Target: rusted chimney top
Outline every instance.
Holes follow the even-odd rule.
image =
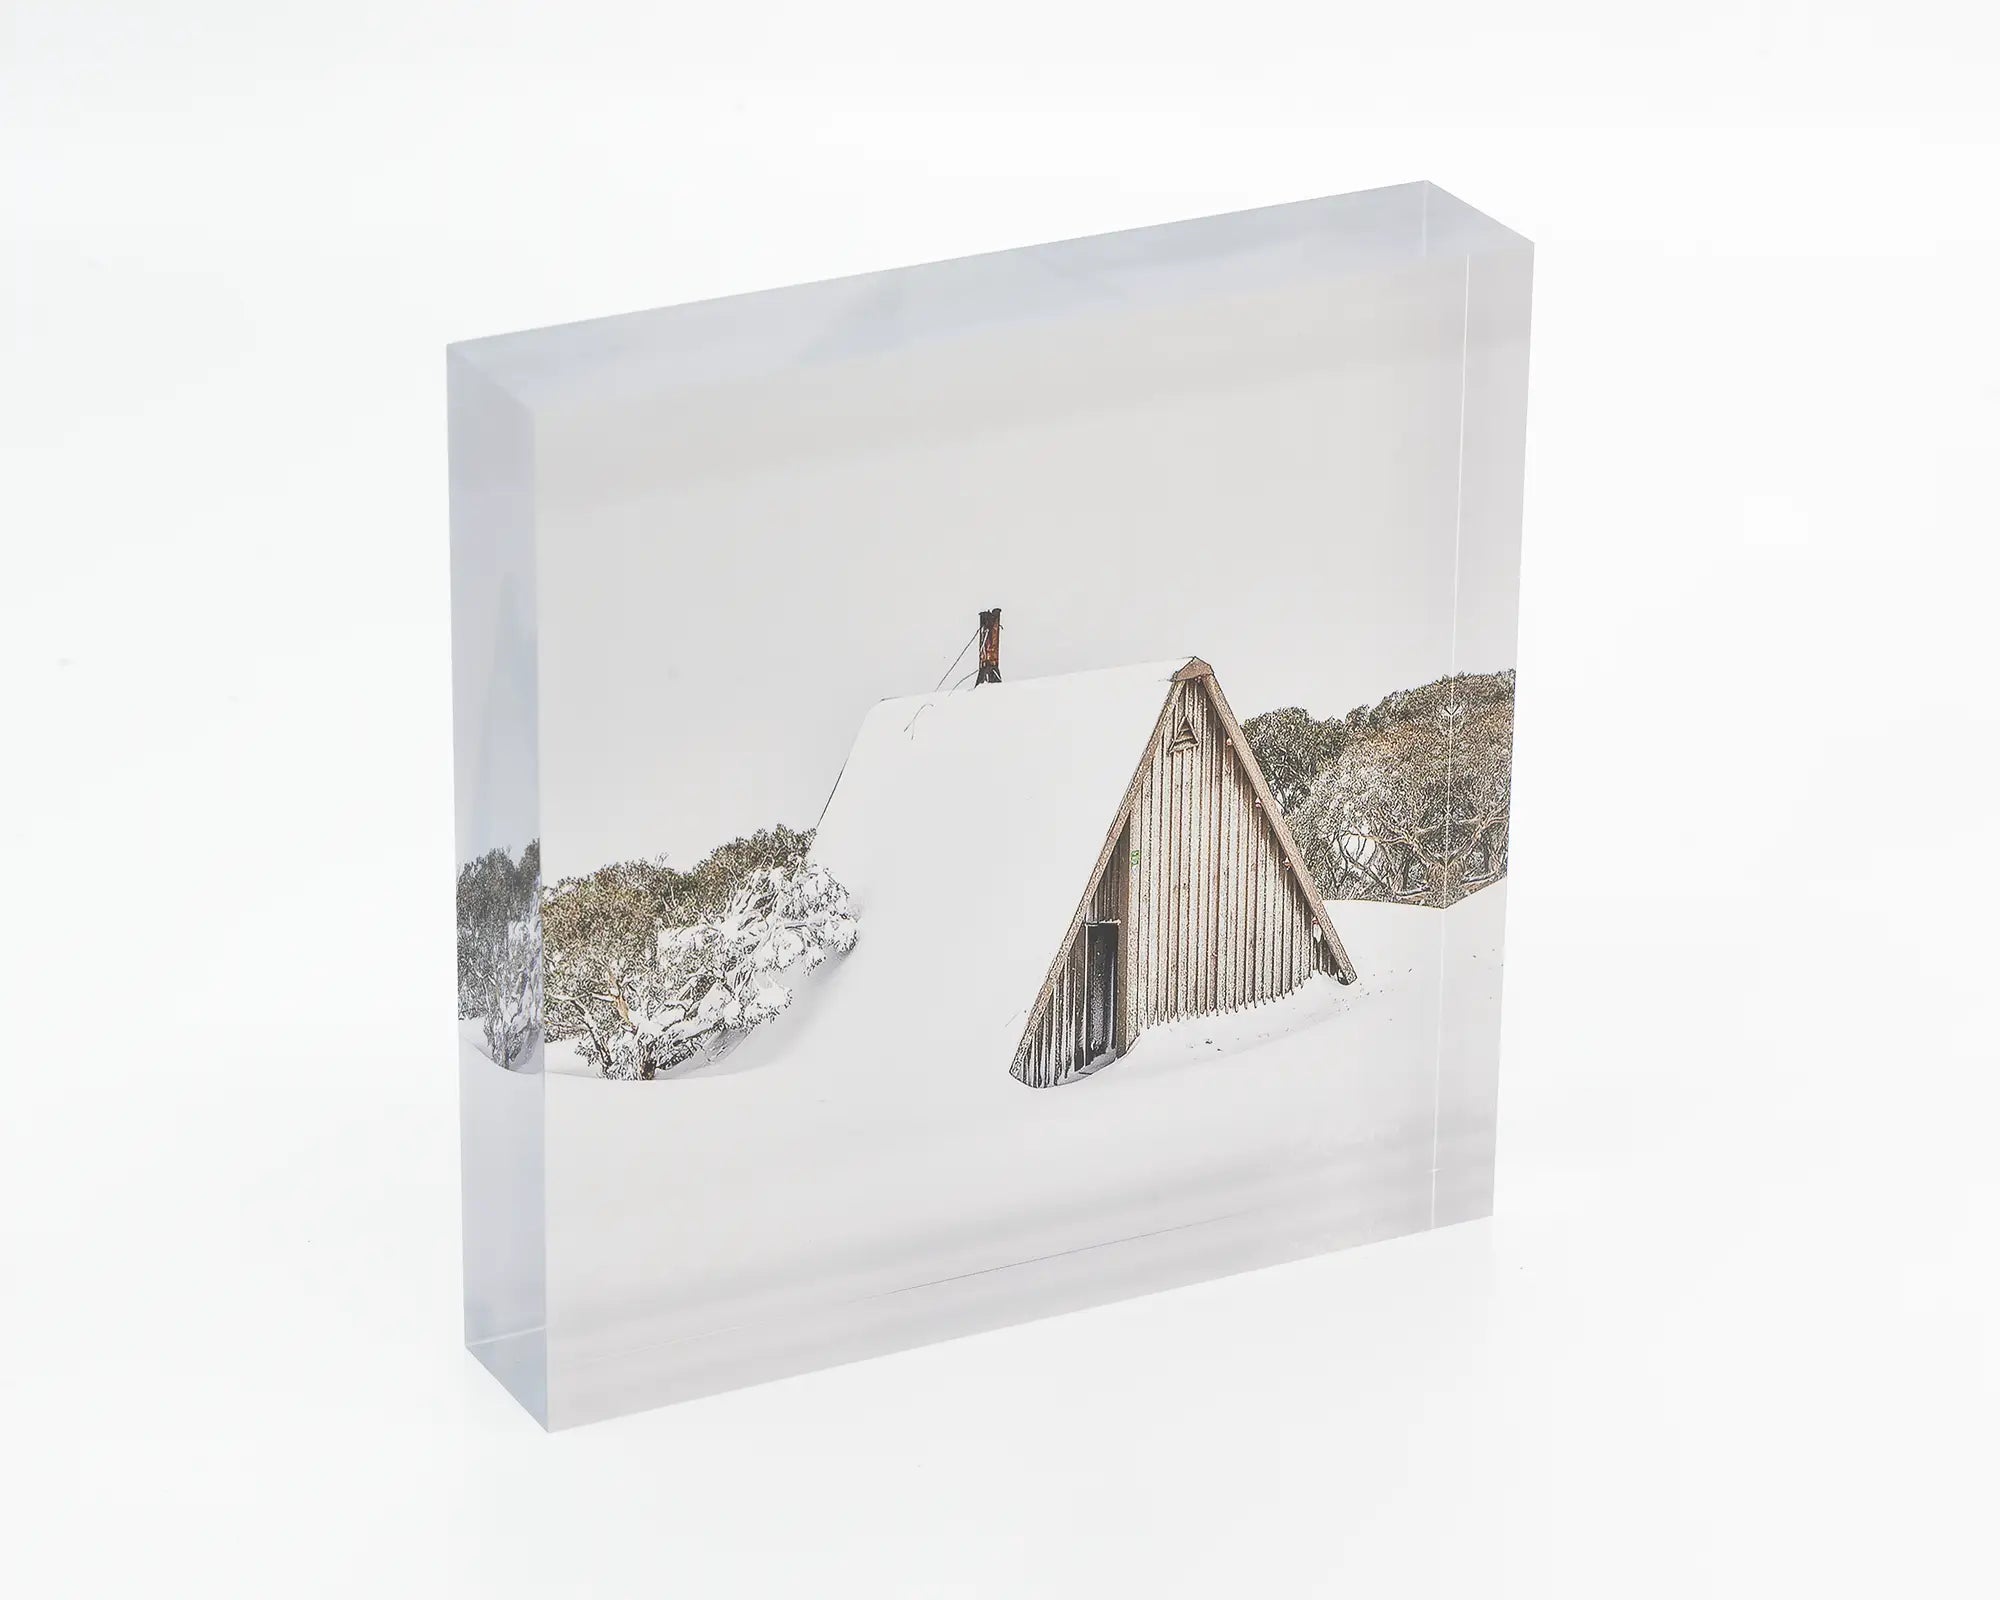
[[[979,612],[979,651],[976,684],[999,683],[1001,679],[999,663],[999,646],[1001,627],[999,607]]]

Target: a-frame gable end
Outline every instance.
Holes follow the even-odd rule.
[[[1046,1015],[1052,995],[1069,962],[1069,957],[1087,917],[1093,897],[1129,820],[1134,803],[1180,701],[1182,676],[1177,673],[1166,693],[1152,729],[1137,756],[1134,771],[1109,826],[1094,865],[1083,884],[1073,914],[1030,1007],[1013,1058],[1015,1063]]]
[[[1026,1016],[1012,1059],[1012,1071],[1024,1082],[1042,1086],[1062,1081],[1051,1060],[1076,987],[1073,959],[1090,908],[1127,828],[1135,824],[1135,809],[1158,759],[1171,759],[1183,723],[1193,724],[1186,697],[1204,695],[1204,714],[1213,718],[1249,787],[1293,888],[1312,924],[1320,930],[1339,982],[1352,984],[1357,976],[1316,884],[1241,728],[1207,663],[1193,657],[1174,676],[1093,865],[1079,891],[1077,902]],[[1057,995],[1065,999],[1061,1015],[1057,1015]],[[1030,1062],[1040,1063],[1032,1072],[1021,1070]]]
[[[1326,942],[1335,964],[1337,980],[1346,985],[1355,982],[1357,975],[1304,858],[1271,791],[1246,737],[1211,670],[1206,670],[1202,685],[1254,790],[1294,880]]]

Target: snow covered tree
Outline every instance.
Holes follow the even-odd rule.
[[[672,874],[673,881],[664,887],[665,924],[684,926],[703,916],[719,913],[753,872],[774,867],[794,871],[804,866],[813,834],[779,824],[717,846],[685,873]]]
[[[1277,802],[1287,814],[1303,804],[1320,774],[1332,766],[1347,738],[1347,727],[1340,720],[1317,721],[1301,707],[1286,707],[1252,717],[1242,727]]]
[[[794,967],[804,973],[853,948],[859,934],[846,889],[820,864],[752,869],[719,910],[684,925],[659,929],[643,952],[606,951],[568,963],[552,979],[551,1008],[569,1020],[586,1056],[608,1077],[649,1079],[781,1013],[793,999],[788,977]]]
[[[1381,900],[1445,908],[1502,876],[1507,871],[1514,675],[1510,672],[1487,676],[1455,675],[1387,698],[1361,719],[1349,718],[1350,737],[1331,767],[1316,780],[1305,803],[1288,816],[1315,877],[1330,898]]]
[[[460,867],[457,880],[456,906],[459,1013],[462,1019],[483,1016],[488,1000],[488,982],[497,948],[504,942],[510,925],[527,917],[536,907],[539,890],[539,840],[531,840],[517,859],[504,849],[494,849]]]
[[[1252,718],[1244,728],[1317,883],[1329,899],[1366,899],[1444,907],[1504,876],[1507,870],[1515,674],[1511,671],[1488,675],[1455,675],[1387,696],[1372,707],[1358,707],[1344,718],[1318,723],[1295,707]]]

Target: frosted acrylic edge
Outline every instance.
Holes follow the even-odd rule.
[[[589,401],[599,390],[664,392],[737,381],[857,355],[891,353],[929,340],[1045,321],[1107,308],[1135,309],[1205,296],[1258,292],[1306,277],[1325,279],[1394,270],[1443,257],[1530,248],[1527,240],[1428,181],[1225,213],[467,340],[447,349],[532,411]]]

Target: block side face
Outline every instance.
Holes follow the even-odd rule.
[[[1480,255],[1499,252],[1532,251],[1531,241],[1432,182],[1415,186],[1423,191],[1425,254],[1432,256]]]
[[[547,1344],[545,1329],[535,1328],[521,1334],[501,1337],[469,1346],[472,1354],[517,1402],[547,1431],[561,1425],[551,1421],[548,1387]]]
[[[1524,248],[1467,258],[1463,425],[1459,467],[1458,552],[1452,647],[1454,674],[1513,674],[1518,630],[1533,251]],[[1494,1186],[1507,884],[1503,880],[1477,892],[1500,903],[1483,927],[1457,917],[1445,918],[1440,949],[1444,997],[1440,1015],[1434,1224],[1441,1225],[1491,1214]],[[1502,760],[1453,774],[1453,826],[1462,831],[1461,848],[1483,827],[1493,831],[1475,847],[1476,870],[1507,867],[1506,837],[1511,817],[1513,698],[1508,694]],[[1468,703],[1467,718],[1499,726],[1486,709]]]
[[[461,1157],[465,1340],[469,1350],[539,1423],[549,1426],[542,1078],[506,1072],[471,1047],[460,1044]]]
[[[497,848],[518,853],[539,834],[536,580],[532,418],[504,392],[467,364],[448,360],[455,808],[456,853],[463,861]]]
[[[540,943],[537,897],[539,826],[532,430],[526,412],[477,373],[452,360],[448,364],[458,993],[455,1006],[460,1077],[465,1338],[480,1358],[539,1420],[546,1420],[546,1281]]]
[[[1453,651],[1456,670],[1491,670],[1514,664],[1518,630],[1531,301],[1533,269],[1532,251],[1524,250],[1469,260],[1466,269],[1466,332],[1459,553]]]

